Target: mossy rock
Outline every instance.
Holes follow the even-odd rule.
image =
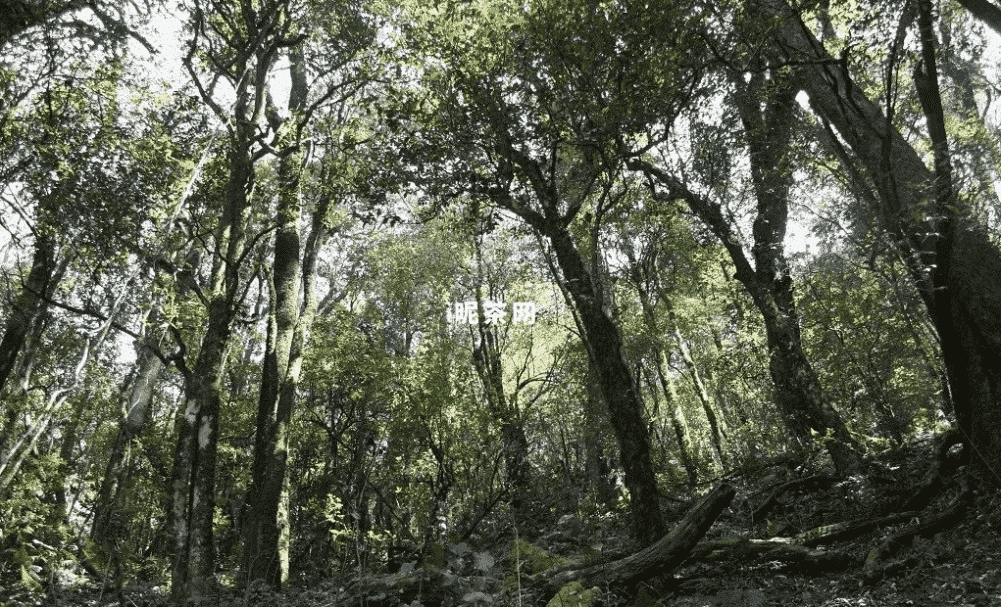
[[[558,593],[548,602],[547,607],[592,607],[595,599],[601,591],[597,587],[585,590],[579,581],[573,581],[562,586]]]

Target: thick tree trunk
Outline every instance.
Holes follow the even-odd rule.
[[[210,586],[214,575],[213,516],[214,506],[215,457],[217,448],[222,383],[231,314],[221,297],[211,301],[208,331],[203,338],[196,363],[185,378],[183,411],[179,424],[172,479],[173,496],[172,511],[172,525],[175,551],[172,572],[172,593],[176,597],[185,596],[189,591]]]
[[[754,75],[746,83],[738,76],[737,105],[744,127],[750,158],[752,182],[757,202],[757,214],[753,226],[754,243],[752,250],[755,266],[753,275],[746,275],[742,279],[764,319],[769,349],[770,369],[778,405],[796,435],[805,442],[810,440],[810,429],[819,433],[831,432],[833,438],[826,445],[838,472],[845,476],[858,467],[861,448],[851,435],[840,415],[824,395],[818,379],[803,349],[798,316],[789,268],[784,252],[784,243],[788,221],[790,191],[794,182],[793,172],[788,159],[790,142],[794,130],[796,89],[774,72],[771,83],[765,83],[763,70]]]
[[[996,483],[1001,464],[1001,358],[996,354],[1001,351],[1001,251],[990,240],[983,226],[970,217],[963,204],[943,207],[935,188],[935,176],[882,112],[853,82],[844,65],[832,58],[787,3],[781,0],[757,0],[756,7],[775,20],[774,34],[784,57],[797,64],[796,82],[808,94],[813,110],[836,129],[877,191],[876,214],[897,245],[900,256],[909,267],[939,335],[958,423],[971,443],[977,461]]]
[[[241,582],[261,581],[277,589],[287,582],[289,571],[289,540],[286,479],[289,444],[289,428],[295,408],[304,352],[317,308],[315,289],[317,256],[327,236],[325,221],[331,202],[329,196],[322,197],[312,215],[310,232],[303,244],[300,236],[302,151],[300,142],[289,139],[285,145],[290,152],[282,157],[279,166],[280,191],[275,244],[272,287],[274,296],[269,332],[272,337],[264,361],[258,411],[252,480],[246,499],[247,513],[242,530],[244,545]],[[306,106],[308,93],[305,65],[300,48],[291,52],[291,78],[290,110],[294,116]],[[289,119],[280,124],[273,122],[275,129],[287,129],[288,137],[296,130],[296,124]]]
[[[283,184],[279,197],[278,228],[276,233],[273,272],[274,306],[270,315],[269,344],[264,360],[258,406],[252,482],[247,497],[248,508],[243,530],[243,576],[249,581],[260,580],[278,589],[288,576],[279,553],[280,531],[277,518],[285,477],[288,453],[288,426],[294,406],[297,377],[290,377],[290,360],[299,316],[300,256],[300,238],[299,233],[300,201],[297,177],[290,179],[290,173],[299,162],[296,154],[282,159],[279,171]]]
[[[1001,8],[992,3],[988,0],[957,0],[960,4],[975,16],[998,33],[1001,34]]]
[[[273,307],[270,315],[268,347],[264,359],[258,407],[252,482],[247,495],[247,515],[243,525],[243,582],[262,581],[277,589],[288,579],[287,553],[282,556],[279,514],[284,487],[288,455],[288,428],[294,408],[299,372],[299,360],[296,354],[303,346],[296,341],[303,336],[301,323],[310,321],[300,317],[299,293],[302,270],[300,255],[301,243],[299,228],[301,212],[300,177],[301,153],[293,153],[282,158],[279,167],[280,191],[273,268]]]
[[[589,372],[586,379],[586,396],[583,404],[584,452],[584,471],[589,489],[589,494],[601,508],[614,508],[617,497],[616,479],[610,462],[614,461],[614,455],[610,456],[607,449],[604,428],[608,427],[607,416],[607,408],[600,395],[601,391],[597,384],[597,374],[593,368],[593,362],[588,360]],[[565,465],[569,467],[570,463],[569,454],[565,454]],[[573,476],[568,467],[568,478],[573,482]]]
[[[659,508],[659,496],[652,461],[649,435],[637,386],[623,357],[621,337],[618,328],[603,308],[603,301],[566,228],[547,222],[541,231],[551,242],[568,291],[583,325],[588,353],[592,357],[600,386],[620,448],[621,463],[625,473],[625,484],[630,493],[634,535],[647,543],[660,536],[665,529]]]

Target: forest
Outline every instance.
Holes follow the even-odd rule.
[[[539,607],[1001,605],[1001,198],[1001,3],[980,0],[9,0],[0,23],[0,605],[291,605],[303,607]]]

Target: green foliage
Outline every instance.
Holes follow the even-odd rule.
[[[55,454],[33,456],[22,469],[16,484],[0,500],[0,585],[29,593],[40,592],[56,575],[65,576],[66,562],[74,563],[75,557],[71,551],[74,530],[65,521],[65,504],[55,502],[51,498],[57,486],[63,483],[63,463]],[[45,495],[49,499],[38,499]]]
[[[726,458],[750,474],[791,447],[772,399],[764,333],[722,247],[676,200],[651,195],[645,176],[629,174],[628,159],[658,156],[691,187],[716,197],[738,233],[747,225],[750,178],[732,90],[769,53],[765,39],[741,40],[745,4],[482,0],[440,1],[206,3],[191,56],[193,70],[219,73],[221,81],[167,90],[125,56],[68,55],[95,26],[88,10],[26,39],[38,48],[8,48],[0,73],[3,287],[0,326],[8,330],[33,238],[52,237],[65,272],[15,369],[22,384],[0,396],[0,456],[35,428],[39,438],[0,504],[0,585],[21,597],[66,584],[77,571],[76,545],[91,565],[121,582],[161,580],[171,555],[167,511],[181,374],[171,371],[155,381],[153,410],[141,436],[124,451],[114,504],[95,503],[123,416],[121,392],[133,363],[126,341],[142,334],[172,364],[194,359],[209,316],[205,294],[220,263],[216,241],[233,155],[213,132],[244,128],[255,164],[245,228],[252,243],[241,263],[226,361],[216,475],[214,546],[225,580],[234,578],[253,449],[275,201],[285,193],[276,169],[282,157],[302,160],[303,210],[331,201],[323,222],[334,237],[319,255],[320,316],[310,333],[290,442],[288,511],[295,583],[346,586],[381,574],[393,546],[412,548],[388,590],[400,589],[410,574],[426,575],[451,605],[496,605],[501,575],[542,572],[564,561],[532,541],[564,513],[586,513],[590,525],[629,503],[615,483],[621,468],[593,368],[532,229],[512,215],[568,228],[619,329],[646,408],[660,487],[681,490],[686,481],[669,406],[682,412],[691,431],[699,476],[715,476],[703,394],[696,391],[697,372],[726,430]],[[810,110],[796,106],[796,200],[825,218],[822,254],[805,253],[794,274],[806,351],[830,399],[871,445],[902,444],[947,420],[940,351],[913,286],[883,254],[897,243],[871,229],[878,219],[865,176],[833,154],[823,126],[798,123]],[[852,75],[857,89],[879,100],[919,154],[930,154],[910,76],[916,60],[907,21],[894,3],[820,2],[803,15],[809,29],[829,29],[822,42]],[[971,216],[992,222],[998,147],[990,112],[981,112],[994,73],[980,68],[988,44],[954,6],[943,4],[939,15],[944,99],[961,200],[970,202]],[[447,324],[445,307],[477,296],[540,304],[535,326],[490,326],[499,357],[504,409],[491,403],[472,357],[482,338],[476,327]],[[203,104],[229,84],[248,85],[256,75],[279,92],[283,78],[266,70],[296,48],[314,85],[303,110],[285,120],[282,98],[228,120],[229,103]],[[507,478],[510,426],[525,432],[529,489],[522,507],[533,528],[520,524]],[[107,316],[121,329],[77,374],[76,362]],[[90,512],[107,506],[112,528],[104,543],[87,542]],[[562,588],[554,604],[588,605],[597,595],[577,584]],[[289,597],[252,588],[240,600],[279,604]],[[763,602],[752,592],[718,595],[716,603]],[[762,77],[770,82],[800,67],[795,61]],[[503,574],[493,555],[507,553]],[[905,210],[923,220],[927,208]]]
[[[805,342],[819,377],[832,398],[855,417],[856,427],[865,434],[891,440],[898,445],[910,434],[932,428],[942,408],[940,371],[929,362],[935,354],[935,340],[927,331],[919,301],[911,286],[890,266],[880,266],[878,275],[860,268],[850,258],[830,254],[814,261],[807,276],[801,302],[804,317],[809,319],[804,331]]]
[[[512,541],[508,556],[512,569],[516,568],[523,575],[533,575],[547,570],[561,564],[566,560],[562,557],[553,555],[533,543],[517,537]]]

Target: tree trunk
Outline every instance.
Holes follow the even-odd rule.
[[[207,326],[195,364],[190,370],[184,366],[184,404],[178,427],[178,438],[172,475],[172,497],[171,522],[175,551],[172,570],[171,593],[174,598],[182,598],[192,591],[214,585],[215,563],[213,532],[216,462],[219,422],[226,356],[240,283],[239,271],[245,249],[250,193],[253,181],[253,162],[249,154],[248,124],[238,126],[229,155],[230,171],[222,218],[216,233],[216,255],[212,274]]]
[[[943,205],[934,174],[876,105],[855,85],[845,67],[828,54],[786,2],[779,0],[758,0],[755,5],[779,24],[772,32],[780,44],[784,57],[797,63],[796,82],[808,93],[813,110],[837,130],[879,194],[874,202],[879,220],[893,237],[900,256],[908,266],[939,335],[958,423],[970,442],[976,459],[986,478],[999,482],[997,471],[1001,469],[1001,383],[1001,285],[1001,252],[991,241],[983,225],[968,214],[966,204]]]
[[[282,157],[279,166],[279,204],[277,212],[272,284],[273,306],[269,319],[269,343],[264,359],[258,408],[252,480],[247,496],[247,514],[243,527],[243,582],[263,581],[277,590],[288,578],[288,554],[282,554],[280,543],[282,533],[279,515],[285,480],[288,456],[288,429],[295,403],[304,336],[308,329],[302,323],[310,323],[313,318],[303,318],[299,303],[300,282],[306,269],[302,265],[299,227],[301,212],[301,195],[300,178],[302,151],[298,150]],[[294,79],[300,85],[293,88],[294,112],[305,102],[304,80],[301,71],[301,63],[293,62],[296,66]],[[294,125],[286,121],[280,128],[293,129]],[[299,147],[297,142],[289,142],[289,146]]]
[[[280,191],[273,268],[274,307],[270,319],[269,335],[274,334],[264,360],[258,410],[252,482],[247,495],[247,515],[243,525],[244,546],[241,582],[263,581],[277,590],[288,581],[289,559],[286,479],[289,443],[289,427],[295,407],[305,347],[316,313],[317,304],[315,290],[317,256],[327,236],[325,221],[331,202],[330,196],[322,196],[312,216],[310,232],[304,245],[300,239],[302,149],[299,141],[287,140],[285,146],[289,153],[282,157],[279,166]],[[306,106],[308,92],[305,67],[301,49],[295,47],[290,54],[290,71],[293,84],[290,95],[290,111],[294,117]],[[288,137],[297,130],[297,124],[290,119],[280,124],[272,123],[276,129],[287,129]]]
[[[528,442],[516,406],[516,400],[508,398],[504,390],[502,361],[496,334],[486,321],[481,284],[483,280],[481,242],[476,236],[475,253],[480,282],[476,289],[476,294],[479,341],[473,352],[473,362],[483,388],[486,402],[494,421],[500,426],[506,482],[510,503],[518,528],[523,529],[530,521],[525,510],[525,503],[530,487],[530,471],[528,455]]]
[[[720,470],[725,474],[728,466],[725,445],[727,431],[726,426],[704,382],[697,366],[683,337],[676,325],[673,330],[673,335],[685,366],[685,372],[691,381],[694,392],[704,411],[710,430],[710,437],[713,453]],[[673,321],[673,311],[671,315]]]
[[[139,344],[136,371],[125,399],[124,415],[119,424],[119,431],[109,457],[95,503],[95,512],[90,537],[99,544],[113,545],[115,539],[112,534],[112,522],[117,512],[120,498],[119,491],[124,480],[126,471],[121,465],[125,459],[134,439],[139,436],[150,418],[153,392],[165,368],[162,361],[144,344]]]
[[[698,485],[698,467],[696,463],[696,450],[689,425],[684,410],[676,392],[672,378],[668,376],[665,361],[666,355],[659,346],[654,354],[656,358],[655,370],[660,386],[665,398],[665,402],[673,432],[679,447],[679,454],[683,468],[685,469],[690,488]]]
[[[584,329],[588,354],[592,357],[600,386],[620,448],[621,461],[625,474],[625,484],[630,493],[634,534],[639,539],[649,542],[663,534],[664,526],[659,507],[659,496],[652,464],[649,435],[637,386],[623,357],[621,337],[618,328],[603,308],[603,302],[566,228],[546,221],[542,232],[551,242],[567,289],[579,314]]]
[[[980,20],[993,29],[997,33],[1001,34],[1001,9],[987,0],[957,0],[960,4]]]
[[[656,338],[663,333],[658,326],[654,312],[654,304],[646,287],[642,268],[637,259],[632,246],[628,241],[623,244],[628,260],[631,278],[637,290],[647,331],[655,341],[653,356],[656,372],[666,403],[673,430],[678,443],[680,457],[691,486],[697,485],[698,474],[695,463],[693,443],[689,427],[683,410],[678,399],[671,379],[667,374],[667,354]],[[722,458],[721,452],[717,451],[717,455]],[[715,428],[711,422],[711,428]],[[718,441],[713,444],[719,445]]]
[[[737,236],[723,215],[721,206],[693,192],[677,179],[645,161],[633,160],[628,163],[631,169],[643,171],[668,190],[662,196],[684,201],[696,216],[710,228],[727,250],[736,268],[735,278],[745,286],[762,315],[768,339],[770,367],[777,402],[791,431],[803,442],[811,440],[810,429],[822,434],[831,431],[834,439],[826,443],[838,472],[848,473],[858,465],[858,446],[838,413],[823,396],[818,380],[802,350],[799,328],[788,271],[781,256],[781,240],[784,236],[785,224],[783,211],[781,229],[768,200],[760,200],[755,241],[757,266],[752,266]]]
[[[54,239],[50,233],[52,229],[43,222],[39,222],[36,232],[32,265],[21,292],[6,323],[3,337],[0,341],[0,394],[4,394],[4,388],[29,333],[44,313],[46,306],[45,299],[50,293],[57,264]]]
[[[587,481],[589,494],[598,506],[607,510],[615,507],[617,497],[616,479],[610,461],[614,461],[614,456],[610,457],[605,442],[605,429],[608,425],[606,417],[607,407],[600,397],[600,389],[597,385],[597,374],[594,370],[593,363],[589,360],[589,369],[586,381],[586,396],[583,404],[584,454],[584,471]],[[568,476],[573,483],[573,475],[569,473],[570,457],[568,453],[565,457],[565,464],[568,468]]]
[[[243,530],[243,575],[247,582],[258,580],[278,589],[287,577],[279,552],[279,534],[277,515],[285,478],[288,444],[288,429],[295,398],[294,391],[298,378],[290,376],[290,360],[300,311],[298,301],[300,281],[300,238],[299,233],[300,201],[297,171],[299,155],[292,154],[283,158],[279,167],[280,189],[273,269],[273,307],[269,319],[269,338],[264,360],[259,398],[251,485],[246,496],[248,508]]]

